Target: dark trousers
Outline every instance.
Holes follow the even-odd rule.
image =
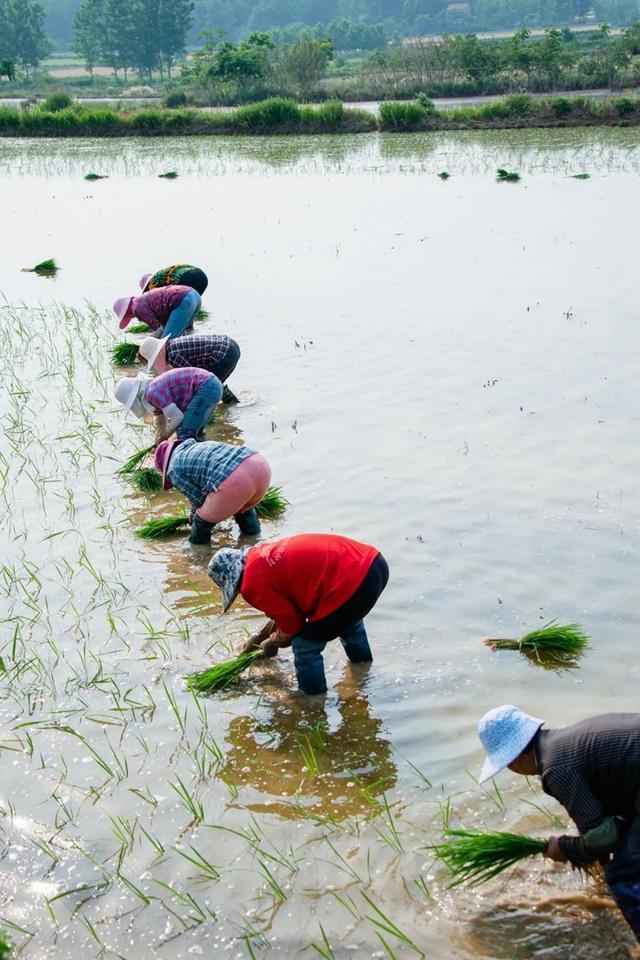
[[[640,942],[640,882],[620,882],[609,885],[618,906],[627,922],[631,928],[638,942]]]
[[[385,559],[380,553],[371,565],[363,581],[351,597],[335,611],[320,620],[306,623],[299,633],[291,640],[297,679],[300,689],[307,694],[325,693],[327,688],[322,653],[327,642],[339,637],[350,662],[369,662],[373,659],[363,621],[364,617],[370,612],[388,582],[389,570]]]
[[[230,339],[229,347],[224,357],[219,361],[213,360],[204,368],[215,374],[223,384],[235,369],[240,358],[240,350],[239,346],[234,340]]]
[[[208,285],[208,279],[205,273],[199,268],[194,268],[184,272],[181,276],[179,282],[181,285],[188,286],[194,289],[201,295],[204,293]]]

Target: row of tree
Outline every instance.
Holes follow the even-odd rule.
[[[91,74],[96,65],[103,64],[112,67],[116,76],[122,71],[126,80],[129,68],[136,68],[140,76],[151,79],[155,70],[170,78],[177,59],[183,56],[186,48],[186,38],[191,26],[193,13],[193,0],[83,0],[75,15],[72,48],[83,61]]]
[[[2,69],[0,74],[10,78],[15,75],[16,65],[27,75],[52,51],[53,45],[45,30],[45,10],[41,4],[32,0],[0,0],[0,58]]]

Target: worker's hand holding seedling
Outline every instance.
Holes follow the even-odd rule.
[[[568,859],[560,845],[557,837],[550,837],[548,843],[547,847],[544,853],[545,857],[560,863],[566,863]]]
[[[248,639],[241,649],[242,654],[256,649],[261,646],[262,642],[269,639],[275,630],[276,628],[273,620],[268,620],[262,628],[255,634]]]

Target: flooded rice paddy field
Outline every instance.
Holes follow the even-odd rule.
[[[1,717],[0,915],[25,958],[351,957],[628,959],[633,946],[604,889],[546,861],[528,863],[481,889],[451,891],[428,851],[447,822],[545,835],[564,829],[567,816],[533,783],[507,773],[483,790],[473,783],[481,761],[475,722],[488,707],[510,701],[558,726],[602,710],[638,710],[639,408],[637,390],[637,243],[640,157],[636,131],[607,129],[391,137],[154,141],[0,141],[0,198],[3,220],[0,325]],[[364,674],[348,666],[337,644],[327,648],[329,695],[324,706],[296,698],[289,654],[258,668],[228,693],[199,701],[185,690],[183,675],[221,658],[262,620],[241,602],[224,618],[205,567],[211,552],[177,539],[148,545],[132,534],[143,518],[172,511],[181,499],[172,493],[147,499],[113,476],[124,457],[151,440],[148,428],[123,422],[111,393],[117,375],[108,355],[118,335],[108,307],[119,296],[135,292],[139,274],[182,258],[203,266],[210,274],[205,330],[229,332],[244,354],[229,384],[245,401],[223,413],[209,436],[248,443],[266,454],[291,506],[281,522],[263,525],[265,537],[304,531],[336,531],[375,543],[389,560],[392,580],[368,622],[376,661]],[[513,652],[489,653],[483,637],[517,635],[552,618],[583,623],[593,642],[575,670],[547,670]],[[63,268],[53,281],[20,270],[52,255]],[[521,172],[518,184],[495,183],[497,166]],[[235,544],[236,528],[227,527],[215,542]],[[92,185],[81,178],[91,170],[110,177]],[[173,182],[156,178],[167,169],[180,173]]]

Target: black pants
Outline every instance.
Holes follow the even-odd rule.
[[[208,279],[205,273],[199,268],[195,268],[195,267],[184,272],[181,276],[179,282],[181,285],[188,286],[196,290],[201,295],[204,293],[208,286]]]
[[[240,349],[238,344],[230,338],[229,343],[229,347],[226,354],[220,361],[213,361],[205,368],[214,374],[224,383],[234,370],[240,358]]]
[[[386,561],[380,553],[372,563],[364,579],[352,596],[335,611],[323,618],[312,622],[307,622],[297,635],[301,638],[318,642],[327,642],[341,636],[346,630],[365,617],[373,607],[387,584],[389,576],[389,569]]]

